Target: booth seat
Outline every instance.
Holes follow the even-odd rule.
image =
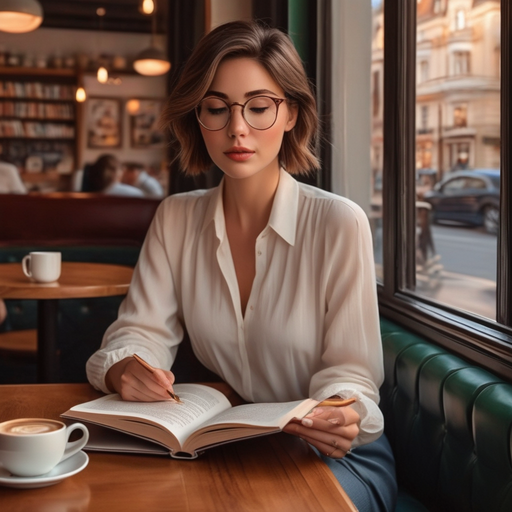
[[[512,385],[485,370],[467,362],[430,342],[383,318],[381,324],[385,365],[385,381],[381,389],[381,406],[385,419],[385,431],[395,454],[400,492],[396,512],[442,511],[451,512],[512,512]]]
[[[55,193],[36,195],[1,195],[0,200],[0,263],[19,262],[28,252],[49,250],[62,252],[62,261],[108,263],[135,266],[149,225],[159,204],[158,200],[137,198],[105,196],[100,194]],[[58,346],[60,353],[60,382],[85,382],[85,362],[91,353],[99,347],[104,332],[116,317],[123,296],[59,300]],[[7,337],[9,332],[35,329],[37,321],[37,305],[35,300],[13,300],[5,300],[8,313],[7,320],[0,328]],[[34,356],[30,357],[2,353],[0,359],[0,383],[34,382],[36,373]]]

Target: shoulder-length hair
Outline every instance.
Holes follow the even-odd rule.
[[[197,175],[209,169],[213,163],[206,149],[195,113],[195,108],[207,93],[220,63],[227,58],[251,58],[260,63],[284,91],[287,101],[298,106],[298,116],[296,124],[291,131],[285,132],[279,156],[280,163],[290,174],[305,174],[319,166],[315,151],[318,123],[315,98],[313,94],[301,60],[289,37],[280,30],[261,26],[253,22],[236,21],[219,26],[201,39],[186,63],[179,79],[168,99],[160,120],[162,127],[170,132],[171,142],[176,149],[177,155],[185,172],[190,175]]]

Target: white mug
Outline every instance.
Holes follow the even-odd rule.
[[[40,418],[21,418],[0,423],[0,461],[4,467],[14,475],[24,477],[31,477],[45,474],[52,470],[57,464],[77,453],[86,445],[90,434],[84,424],[78,423],[67,426],[60,421]],[[76,441],[68,442],[70,434],[77,429],[83,432],[82,437]]]
[[[37,282],[44,283],[50,283],[58,280],[61,273],[61,252],[31,252],[22,259],[22,268],[25,275],[33,279]]]

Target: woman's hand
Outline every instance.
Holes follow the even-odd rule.
[[[170,399],[169,391],[173,392],[173,385],[175,379],[172,372],[156,368],[152,374],[144,368],[132,357],[128,357],[113,365],[108,371],[105,378],[107,387],[112,391],[119,393],[124,400],[131,401],[147,401],[145,402],[168,400]]]
[[[358,413],[349,406],[343,407],[321,406],[323,407],[317,407],[301,420],[293,420],[287,424],[283,430],[288,433],[296,435],[307,441],[325,455],[334,458],[342,458],[349,452],[352,442],[357,436],[359,432],[359,425],[360,417]]]

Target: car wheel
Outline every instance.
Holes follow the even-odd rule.
[[[487,232],[493,234],[498,234],[499,218],[499,210],[495,205],[489,205],[484,208],[483,213],[484,226]]]

